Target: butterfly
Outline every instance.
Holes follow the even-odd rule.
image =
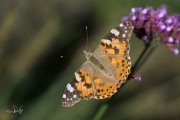
[[[111,29],[107,36],[102,39],[100,43],[96,48],[93,53],[85,51],[83,51],[87,59],[74,74],[72,78],[67,85],[64,92],[62,96],[62,106],[65,107],[70,107],[72,106],[81,100],[88,100],[93,98],[96,99],[102,99],[111,97],[113,94],[117,92],[117,87],[118,89],[121,85],[121,84],[125,82],[127,78],[130,73],[131,63],[130,54],[129,56],[130,49],[130,45],[129,40],[131,37],[132,32],[133,28],[130,22],[124,22],[119,24],[116,28]]]

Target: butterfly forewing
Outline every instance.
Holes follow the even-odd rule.
[[[91,99],[94,95],[94,84],[92,82],[92,78],[93,72],[92,74],[92,69],[86,61],[74,74],[71,80],[70,81],[67,85],[62,97],[62,106],[66,107],[70,107],[74,105],[76,103],[82,99]]]

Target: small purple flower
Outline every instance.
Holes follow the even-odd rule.
[[[163,7],[159,7],[155,11],[153,7],[140,8],[132,8],[131,11],[130,15],[122,18],[122,21],[130,21],[134,27],[134,32],[138,38],[146,41],[159,40],[162,44],[166,45],[169,49],[171,51],[175,54],[178,54],[179,52],[177,48],[174,46],[179,45],[180,45],[180,15],[178,14],[169,15],[168,16],[167,11],[165,6],[161,6]]]
[[[139,81],[143,80],[142,79],[140,75],[136,75],[136,77],[135,75],[133,79]]]

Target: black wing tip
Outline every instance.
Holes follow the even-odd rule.
[[[75,99],[70,100],[66,100],[62,99],[62,103],[61,101],[62,105],[62,107],[71,107],[75,105],[76,103],[80,101],[81,100],[73,100]]]
[[[61,101],[62,105],[62,107],[71,107],[75,104],[80,101],[80,99],[77,94],[73,94],[68,92],[64,92],[69,94],[63,94]]]

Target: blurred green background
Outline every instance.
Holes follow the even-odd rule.
[[[92,51],[109,30],[119,24],[122,17],[128,15],[132,7],[143,7],[150,6],[157,7],[163,5],[167,5],[168,13],[180,13],[180,4],[175,0],[160,0],[156,1],[150,0],[138,0],[134,1],[130,0],[113,0],[109,1],[99,0],[75,0],[14,0],[1,0],[0,3],[0,120],[71,120],[75,119],[80,120],[84,120],[91,119],[99,105],[103,104],[106,100],[96,100],[82,101],[71,108],[62,108],[60,99],[67,84],[73,74],[85,59],[82,53],[86,45],[86,33],[85,28],[87,25],[89,38],[88,51]],[[135,81],[131,81],[127,84],[117,94],[122,99],[117,99],[119,105],[111,106],[103,118],[103,120],[138,119],[180,119],[180,56],[175,56],[164,46],[160,45],[137,73],[141,75],[143,80],[141,82]],[[131,42],[131,55],[133,64],[143,48],[143,43],[133,35]],[[22,114],[18,114],[8,113],[7,110],[13,110],[13,105],[20,106],[24,106]],[[60,55],[69,56],[61,59]]]

